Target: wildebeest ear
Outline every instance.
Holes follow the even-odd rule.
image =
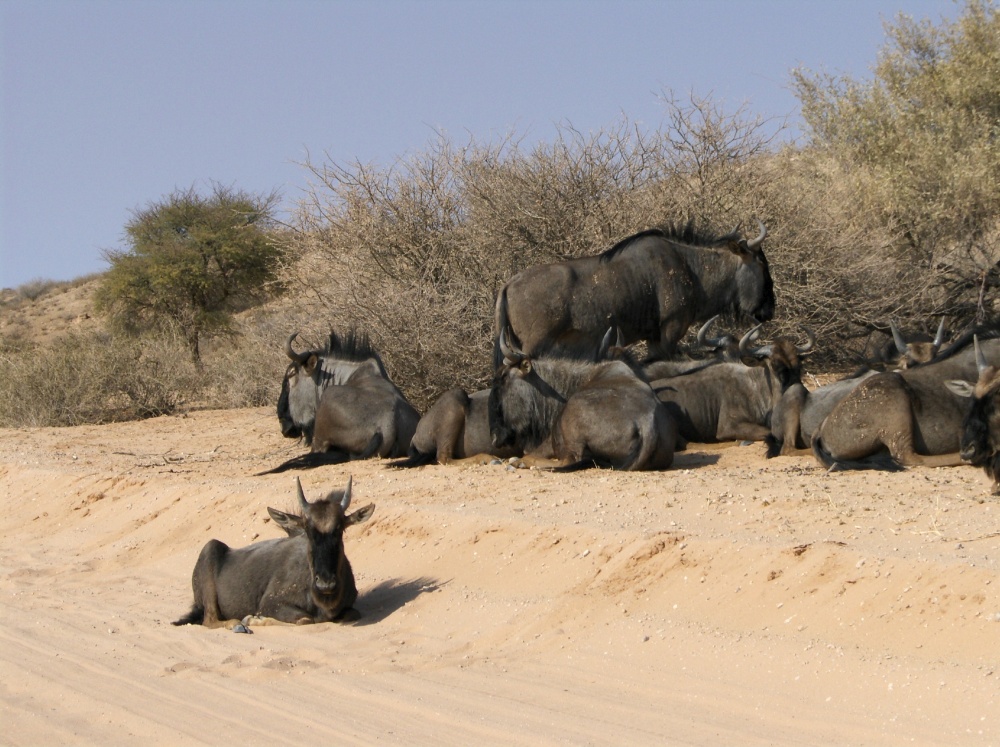
[[[345,525],[348,526],[365,522],[370,518],[373,513],[376,505],[372,503],[365,506],[350,514],[345,517]]]
[[[303,533],[303,522],[302,518],[296,515],[283,512],[268,506],[267,510],[273,521],[286,532],[288,536],[293,537]]]
[[[318,355],[312,354],[307,358],[303,367],[307,374],[307,375],[311,375],[315,369],[317,365],[318,361]]]
[[[949,391],[960,397],[972,397],[974,393],[974,384],[963,380],[949,380],[943,383]]]

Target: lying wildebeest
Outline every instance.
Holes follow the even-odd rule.
[[[288,533],[288,537],[266,540],[238,549],[232,549],[219,540],[210,540],[201,551],[192,575],[194,602],[190,612],[172,624],[176,625],[201,624],[210,627],[230,627],[250,616],[263,623],[274,621],[298,624],[355,620],[361,615],[352,607],[358,595],[351,566],[344,552],[343,534],[346,527],[367,521],[375,510],[372,503],[350,514],[346,513],[351,501],[352,483],[350,477],[344,491],[333,491],[323,498],[311,503],[306,500],[301,484],[296,480],[301,516],[269,509],[272,518]]]
[[[672,465],[676,431],[675,426],[647,383],[627,364],[619,360],[599,361],[529,356],[507,342],[506,332],[502,332],[499,341],[504,360],[496,373],[489,399],[490,430],[494,448],[516,446],[524,451],[523,465],[575,468],[593,463],[624,470],[663,470]]]
[[[978,377],[975,383],[963,380],[953,380],[946,383],[949,389],[960,397],[971,398],[971,406],[963,421],[960,439],[960,454],[963,460],[983,469],[993,482],[993,494],[1000,494],[1000,397],[1000,367],[989,364],[979,345],[979,341],[975,340]]]
[[[936,357],[945,339],[945,320],[942,316],[934,337],[921,332],[902,332],[893,321],[889,322],[889,338],[883,343],[875,346],[873,354],[865,360],[865,365],[880,371],[886,370],[903,369],[928,363]],[[883,332],[885,327],[876,327],[878,331]]]
[[[342,339],[332,331],[325,350],[297,352],[292,348],[294,333],[286,344],[286,353],[291,360],[284,377],[277,410],[282,432],[286,437],[303,437],[311,452],[289,460],[275,468],[258,474],[268,474],[295,468],[304,468],[375,456],[400,457],[405,455],[419,420],[419,414],[389,379],[381,360],[365,336],[352,331]]]
[[[879,372],[871,370],[864,371],[809,391],[800,381],[787,387],[774,407],[771,417],[771,432],[765,439],[767,446],[766,458],[782,455],[811,454],[811,438],[835,405],[865,379]]]
[[[933,340],[926,335],[920,334],[911,334],[905,338],[893,321],[889,323],[897,356],[896,363],[901,368],[907,368],[931,362],[937,355],[944,341],[945,323],[946,318],[942,317]]]
[[[522,455],[516,446],[494,447],[490,436],[488,405],[491,390],[481,390],[469,395],[459,387],[443,394],[420,419],[410,444],[408,458],[392,464],[398,467],[416,466],[436,461],[443,465],[455,460],[474,459],[480,460],[488,457],[505,458]]]
[[[642,364],[641,369],[645,378],[650,381],[686,374],[722,362],[737,362],[741,360],[738,339],[726,333],[716,337],[708,337],[709,330],[721,315],[715,315],[700,328],[696,337],[695,350],[713,352],[714,356],[702,359],[678,358],[667,360],[648,360]]]
[[[767,232],[762,222],[758,238],[747,241],[734,232],[718,238],[698,234],[690,223],[686,227],[648,230],[624,239],[601,254],[531,267],[514,276],[501,290],[496,301],[494,333],[498,342],[500,333],[506,331],[510,344],[519,344],[525,355],[535,357],[555,350],[579,356],[590,355],[609,326],[622,328],[625,344],[647,339],[659,358],[671,358],[676,345],[692,324],[727,311],[767,321],[773,317],[775,298],[768,263],[761,247]],[[494,364],[499,367],[503,360],[497,341]]]
[[[761,441],[770,434],[770,413],[784,390],[801,381],[802,357],[811,352],[815,341],[812,333],[806,329],[807,341],[800,346],[788,337],[779,337],[770,344],[757,347],[752,346],[760,330],[759,325],[744,335],[739,345],[743,358],[760,360],[761,365],[748,366],[743,363],[719,363],[690,373],[651,382],[651,386],[677,423],[679,435],[683,440],[704,443],[732,440]]]
[[[976,351],[971,343],[958,348],[953,346],[930,363],[899,371],[879,373],[864,380],[836,405],[813,436],[812,449],[818,461],[829,469],[836,466],[853,468],[915,466],[953,466],[961,464],[960,447],[961,425],[968,409],[968,400],[958,397],[946,389],[945,382],[952,379],[973,380],[977,374]],[[994,339],[980,343],[981,352],[992,366],[1000,362],[1000,340]]]

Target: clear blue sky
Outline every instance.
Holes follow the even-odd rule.
[[[790,70],[797,66],[865,77],[884,43],[882,21],[902,13],[939,22],[962,11],[952,0],[394,0],[336,1],[274,0],[0,0],[2,98],[0,102],[0,287],[14,287],[37,278],[64,280],[107,269],[100,250],[120,247],[129,212],[180,189],[217,182],[257,193],[279,189],[290,204],[307,182],[301,163],[308,153],[343,164],[359,159],[388,165],[403,154],[424,150],[440,130],[456,139],[486,141],[513,130],[533,141],[551,141],[560,122],[585,132],[613,124],[622,113],[651,129],[661,122],[663,90],[708,96],[731,112],[745,102],[750,113],[799,121],[798,103],[789,87]]]

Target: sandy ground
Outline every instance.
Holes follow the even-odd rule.
[[[764,460],[762,445],[692,448],[666,473],[620,474],[597,470],[565,475],[491,467],[432,466],[401,472],[375,460],[300,473],[307,496],[314,498],[354,477],[355,506],[376,502],[374,518],[349,532],[346,546],[356,573],[363,619],[355,624],[255,628],[254,635],[168,624],[190,608],[190,573],[201,546],[213,536],[235,546],[280,535],[264,508],[295,508],[294,475],[250,476],[303,450],[280,436],[272,408],[208,412],[100,427],[0,430],[0,668],[0,744],[26,745],[303,744],[544,744],[801,745],[1000,744],[1000,501],[988,495],[987,477],[972,468],[824,474],[809,456]]]

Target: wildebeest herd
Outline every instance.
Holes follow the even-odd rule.
[[[396,468],[468,460],[561,470],[600,466],[624,470],[666,470],[688,442],[764,441],[768,457],[811,452],[826,469],[974,464],[985,468],[1000,493],[1000,340],[992,330],[972,330],[944,348],[944,319],[933,339],[908,339],[892,324],[892,348],[877,365],[811,391],[802,383],[803,360],[817,345],[813,333],[803,328],[803,339],[780,337],[761,345],[761,326],[773,318],[776,295],[763,245],[768,233],[762,222],[757,237],[747,240],[736,230],[718,238],[695,231],[691,225],[640,232],[598,255],[527,268],[509,280],[496,297],[492,387],[472,393],[450,389],[421,417],[390,378],[364,332],[332,333],[324,349],[296,352],[293,333],[284,348],[289,359],[277,407],[282,435],[302,439],[311,451],[260,474],[382,456]],[[310,505],[299,486],[301,517],[268,510],[290,536],[233,550],[214,540],[204,547],[193,574],[194,609],[175,624],[204,622],[207,626],[258,615],[292,623],[351,619],[357,590],[343,550],[343,529],[370,517],[373,506],[346,515],[352,486]],[[712,324],[723,314],[757,323],[739,339],[708,337]],[[701,323],[696,347],[710,356],[678,358],[677,345],[694,323]],[[648,355],[639,361],[628,346],[645,342]]]

